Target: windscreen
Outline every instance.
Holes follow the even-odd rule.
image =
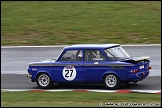
[[[130,58],[130,57],[121,46],[119,46],[110,48],[104,50],[108,57],[111,61],[116,61],[128,58]]]

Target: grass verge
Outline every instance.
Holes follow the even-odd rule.
[[[97,107],[102,101],[103,105],[104,107],[106,102],[127,102],[144,103],[144,102],[149,104],[150,103],[160,103],[161,101],[161,95],[157,94],[151,94],[133,93],[107,93],[89,92],[78,92],[74,91],[64,92],[29,92],[25,91],[23,92],[1,92],[1,106],[4,107],[18,107],[22,106],[33,107],[58,107],[56,106],[63,107],[63,106],[70,107],[91,106]]]
[[[98,1],[22,1],[1,1],[1,45],[57,45],[89,43],[108,43],[131,44],[161,44],[161,1]]]

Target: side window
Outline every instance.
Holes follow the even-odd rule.
[[[106,59],[104,55],[98,50],[85,50],[85,59],[84,57],[85,61],[106,61]]]
[[[82,61],[82,50],[69,50],[65,52],[61,58],[61,61]]]

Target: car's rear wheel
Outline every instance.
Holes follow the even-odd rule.
[[[112,89],[110,90],[114,89],[117,89],[120,85],[121,83],[119,78],[117,78],[119,77],[113,74],[109,74],[105,75],[105,76],[103,80],[103,82],[105,86],[107,89]]]
[[[36,79],[37,85],[41,88],[45,88],[43,89],[47,88],[51,88],[53,84],[53,82],[48,74],[44,73],[39,73],[37,77],[37,81]]]

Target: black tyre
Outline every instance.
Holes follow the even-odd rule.
[[[46,89],[47,88],[51,88],[53,84],[53,82],[48,74],[44,73],[39,73],[41,74],[38,74],[36,81],[38,86],[41,88]]]
[[[105,78],[104,76],[103,82],[106,88],[111,90],[116,89],[119,87],[121,83],[120,80],[116,75],[112,74],[107,74],[106,76],[105,74]]]

